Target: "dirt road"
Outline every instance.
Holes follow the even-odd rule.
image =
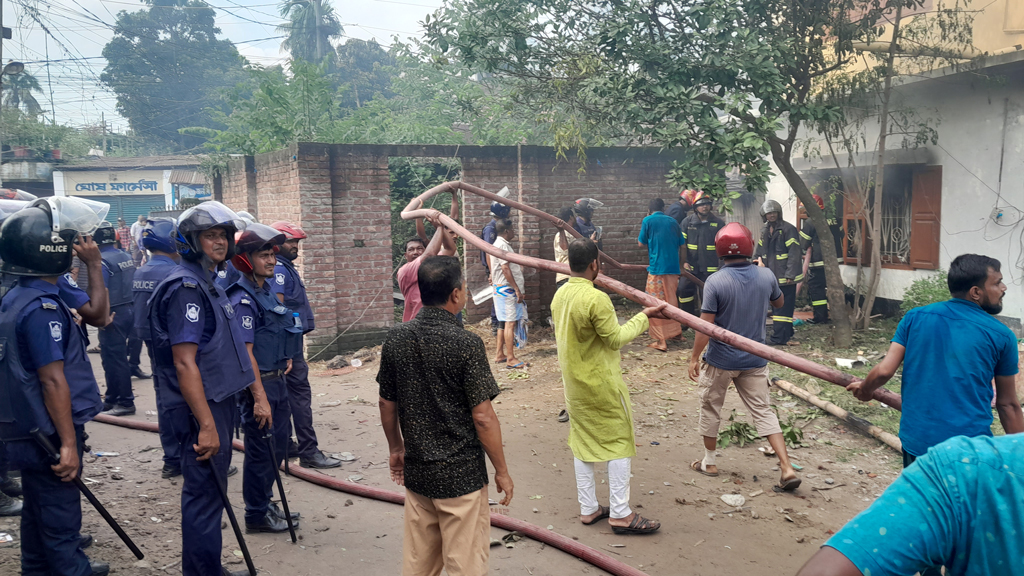
[[[791,452],[805,483],[795,494],[775,494],[770,488],[778,478],[777,461],[757,450],[764,442],[723,448],[718,461],[722,476],[712,479],[690,471],[687,464],[703,455],[696,429],[698,408],[695,385],[686,378],[687,347],[676,345],[667,355],[645,348],[643,337],[623,349],[625,377],[632,391],[639,454],[633,464],[632,504],[640,513],[664,523],[660,533],[646,537],[615,536],[605,522],[590,527],[579,524],[571,453],[565,443],[568,425],[556,421],[563,399],[554,343],[549,334],[536,329],[522,358],[533,364],[528,370],[511,372],[495,364],[494,373],[503,391],[494,404],[502,426],[516,497],[506,513],[578,540],[653,575],[793,574],[826,538],[879,494],[899,474],[899,456],[872,440],[857,435],[838,422],[778,391],[772,395],[783,421],[792,421],[804,430],[806,447]],[[87,426],[93,452],[117,452],[117,456],[86,458],[85,473],[96,492],[148,556],[139,564],[85,501],[85,530],[98,540],[89,555],[111,563],[118,574],[180,574],[180,480],[160,480],[161,455],[157,435],[93,423]],[[291,545],[287,535],[251,535],[246,538],[262,574],[326,575],[339,573],[394,575],[400,573],[402,508],[331,491],[291,478],[285,478],[291,508],[302,513],[299,545]],[[350,452],[359,459],[327,474],[395,491],[387,472],[387,446],[379,425],[374,359],[350,374],[325,376],[322,364],[311,367],[315,419],[321,447],[331,453]],[[563,575],[604,573],[558,550],[526,540],[511,549],[492,547],[491,568],[493,574]],[[13,535],[14,541],[0,547],[0,574],[17,574],[19,537],[16,520],[0,519],[0,531]],[[151,381],[135,381],[139,419],[155,421]],[[224,558],[235,569],[243,569],[232,532],[224,525]],[[244,515],[240,474],[230,479],[230,494],[237,516]],[[722,494],[741,494],[747,499],[742,510],[734,511],[719,499]],[[737,397],[731,392],[725,408],[736,408],[738,421],[749,422]],[[599,468],[599,499],[607,501],[603,470]],[[486,329],[477,331],[492,349],[493,343]],[[94,367],[103,387],[98,356],[92,356]],[[232,463],[241,466],[244,455],[236,453]],[[493,538],[505,533],[492,528]]]

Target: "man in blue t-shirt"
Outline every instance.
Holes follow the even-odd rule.
[[[738,394],[750,413],[759,435],[767,438],[779,459],[781,472],[778,490],[789,491],[796,489],[801,483],[790,464],[778,418],[771,408],[767,361],[761,357],[742,351],[720,341],[711,341],[706,334],[698,332],[689,362],[689,377],[698,382],[701,407],[699,426],[705,450],[704,458],[691,463],[691,470],[712,477],[720,475],[716,465],[716,444],[721,421],[721,411],[729,385],[734,384]],[[701,319],[756,342],[765,343],[764,311],[767,304],[780,309],[784,304],[784,297],[775,276],[769,269],[755,266],[750,260],[754,251],[753,236],[749,229],[738,223],[728,223],[715,237],[716,255],[724,261],[722,268],[707,278],[702,302]],[[708,351],[701,359],[706,346]]]
[[[1024,415],[1017,400],[1014,380],[1018,370],[1018,355],[1016,339],[1012,331],[993,317],[1001,311],[1005,291],[999,261],[982,255],[963,254],[952,261],[947,280],[951,300],[910,310],[899,323],[886,357],[873,368],[866,379],[846,387],[860,400],[869,401],[874,391],[890,380],[902,363],[904,367],[901,392],[903,401],[899,436],[903,444],[905,468],[932,447],[954,436],[991,436],[993,388],[992,381],[994,377],[996,406],[1003,429],[1009,434],[1024,432]]]
[[[681,271],[681,263],[685,261],[685,240],[675,219],[664,213],[664,201],[659,198],[649,201],[649,215],[643,219],[637,243],[648,250],[649,257],[648,276],[646,288],[647,293],[676,307],[676,292]],[[666,353],[668,339],[682,340],[682,331],[680,323],[674,320],[651,318],[649,330],[651,338],[656,341],[647,346]]]
[[[938,567],[945,565],[947,574],[978,576],[1020,574],[1024,568],[1024,541],[1021,537],[1019,525],[1024,511],[1024,438],[1017,436],[967,438],[960,436],[936,445],[910,467],[868,508],[850,521],[821,548],[799,572],[797,576],[895,576],[915,574],[938,574]]]

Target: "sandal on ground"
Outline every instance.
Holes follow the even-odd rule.
[[[507,363],[507,358],[502,358],[498,359],[494,359],[493,362],[498,363]]]
[[[524,361],[520,361],[520,362],[514,365],[506,365],[507,370],[508,369],[518,369],[528,367],[530,366],[530,363]]]
[[[661,352],[667,352],[668,350],[667,346],[664,348],[662,348],[655,343],[651,343],[646,346],[646,347],[654,349]]]
[[[775,488],[777,492],[789,492],[794,490],[801,485],[802,481],[799,477],[794,477],[789,479],[780,481],[774,488]]]
[[[659,522],[654,522],[642,517],[637,513],[627,527],[611,525],[614,534],[648,534],[653,533],[659,530],[661,526]]]
[[[558,415],[557,420],[560,422],[567,422],[569,421],[569,417],[568,413],[566,409],[562,409]]]
[[[581,521],[582,524],[587,525],[591,525],[595,524],[599,521],[609,517],[610,513],[610,508],[605,506],[599,506],[599,510],[597,516],[589,522],[585,522]]]
[[[719,476],[719,472],[709,472],[706,470],[706,466],[702,460],[697,460],[692,462],[690,466],[691,470],[710,477],[715,477]]]

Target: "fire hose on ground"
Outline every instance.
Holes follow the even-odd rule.
[[[440,193],[452,193],[461,190],[504,204],[557,225],[558,218],[530,206],[504,198],[463,182],[454,181],[441,184],[412,199],[401,215],[403,219],[409,220],[430,215],[455,232],[471,245],[491,255],[517,264],[564,274],[571,274],[568,265],[505,251],[496,248],[463,227],[456,221],[436,210],[422,209],[426,200]],[[741,336],[687,313],[675,306],[670,306],[664,309],[665,316],[723,343],[809,375],[845,387],[857,381],[856,377]],[[595,279],[595,284],[647,307],[658,305],[663,301],[629,286],[624,283],[601,274]],[[902,405],[900,395],[879,387],[873,394],[873,398],[899,411]],[[622,265],[604,255],[604,260],[614,267],[622,269],[634,269],[635,265]],[[567,232],[579,237],[575,230],[568,228]]]
[[[561,550],[617,576],[647,576],[644,572],[637,569],[570,538],[530,523],[501,514],[491,513],[491,525],[508,531],[518,531],[530,538]],[[289,470],[291,475],[324,487],[358,496],[400,505],[404,505],[405,497],[402,493],[340,480],[296,465],[290,465]],[[99,414],[94,421],[141,431],[158,432],[159,428],[157,423]],[[234,449],[244,452],[243,441],[235,439],[232,443]]]

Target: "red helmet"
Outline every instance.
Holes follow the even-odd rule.
[[[693,206],[697,198],[699,192],[695,190],[689,189],[685,189],[680,194],[680,199],[686,202],[689,206]]]
[[[307,237],[306,233],[299,227],[287,221],[278,221],[271,224],[271,228],[276,230],[285,234],[287,240],[297,239],[299,240],[306,239]]]
[[[276,253],[280,250],[280,246],[285,240],[285,234],[272,227],[257,223],[248,225],[245,231],[236,233],[235,241],[236,255],[231,258],[232,263],[238,271],[244,274],[249,274],[253,272],[253,267],[249,257],[251,253],[269,248]]]
[[[715,240],[716,253],[720,259],[729,256],[740,256],[749,258],[753,255],[754,249],[753,237],[751,231],[743,225],[736,222],[726,224],[717,234]]]
[[[824,210],[825,208],[824,201],[823,199],[820,195],[816,194],[812,194],[813,198],[820,209]]]

